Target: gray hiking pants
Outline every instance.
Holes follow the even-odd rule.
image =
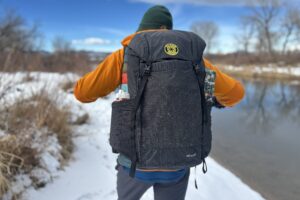
[[[153,184],[140,181],[129,176],[128,172],[126,172],[123,168],[119,166],[117,176],[117,186],[118,200],[139,200],[148,189],[153,186],[154,194],[154,200],[184,200],[185,198],[189,177],[190,172],[188,170],[185,176],[180,180],[176,182],[172,183],[155,183]]]

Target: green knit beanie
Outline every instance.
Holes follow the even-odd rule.
[[[154,29],[160,29],[162,25],[163,26],[166,26],[166,28],[171,30],[173,27],[173,23],[172,16],[169,10],[165,7],[160,5],[156,5],[147,10],[143,17],[141,22],[137,31],[140,31]]]

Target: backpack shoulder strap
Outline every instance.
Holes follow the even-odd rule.
[[[132,116],[131,123],[132,130],[134,131],[136,127],[135,126],[137,112],[140,106],[141,102],[144,92],[146,86],[148,81],[149,76],[151,75],[152,63],[149,59],[150,54],[149,52],[146,58],[144,58],[140,57],[137,53],[136,56],[140,58],[140,65],[144,66],[143,69],[138,89],[135,97],[133,100],[133,105],[134,107],[133,112],[134,112]],[[137,158],[137,154],[132,161],[132,162],[129,175],[132,177],[134,177],[136,170]],[[144,47],[149,49],[149,45],[146,37],[143,37]]]

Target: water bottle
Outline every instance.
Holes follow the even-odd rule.
[[[130,94],[127,92],[121,89],[117,92],[116,96],[116,100],[114,101],[124,101],[122,100],[130,99]]]

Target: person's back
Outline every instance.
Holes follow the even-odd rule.
[[[111,134],[110,142],[114,152],[119,153],[117,168],[118,172],[117,189],[120,200],[132,200],[139,199],[147,189],[153,186],[156,200],[179,199],[184,199],[189,176],[189,167],[195,166],[204,161],[211,148],[210,110],[214,101],[223,106],[233,106],[241,100],[244,94],[242,85],[230,77],[222,73],[208,61],[202,58],[205,42],[194,34],[182,31],[172,31],[172,16],[164,6],[154,6],[146,12],[139,28],[138,32],[124,39],[122,43],[124,47],[109,56],[92,72],[86,75],[78,81],[75,87],[75,95],[77,99],[85,103],[94,101],[98,98],[107,95],[121,85],[120,89],[129,92],[130,99],[119,101],[113,103]]]

